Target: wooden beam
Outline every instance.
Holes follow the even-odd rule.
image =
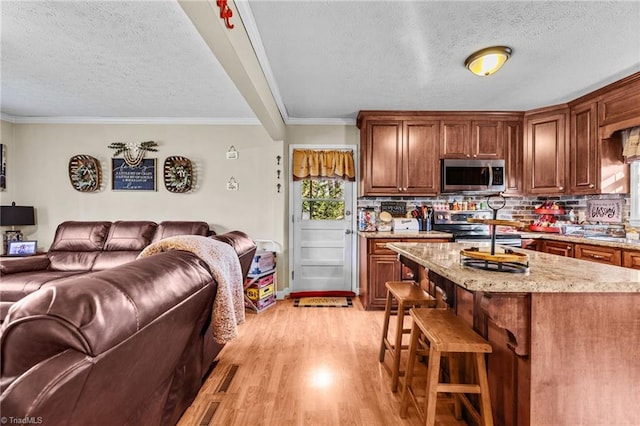
[[[285,124],[275,101],[234,3],[229,0],[228,5],[231,10],[234,29],[226,28],[225,20],[220,18],[220,10],[214,0],[196,1],[190,0],[178,0],[178,2],[212,52],[225,70],[273,140],[285,140]]]

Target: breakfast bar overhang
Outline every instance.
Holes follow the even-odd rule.
[[[494,347],[487,364],[494,420],[497,425],[636,425],[640,416],[640,271],[525,250],[515,250],[529,255],[529,270],[525,273],[507,273],[475,269],[461,264],[460,250],[471,245],[454,243],[390,243],[386,246],[397,252],[402,263],[411,268],[423,287],[433,293],[437,286],[445,293],[451,308]]]

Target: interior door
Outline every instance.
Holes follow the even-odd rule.
[[[314,178],[292,182],[292,218],[293,222],[292,251],[293,255],[290,287],[292,292],[313,291],[352,291],[352,252],[353,238],[352,227],[353,183],[345,180]]]

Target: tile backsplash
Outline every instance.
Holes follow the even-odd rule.
[[[573,208],[576,219],[585,218],[588,199],[623,199],[623,223],[628,223],[630,216],[630,196],[626,194],[606,194],[608,195],[568,196],[528,197],[506,197],[506,206],[498,212],[498,218],[533,223],[538,217],[534,209],[546,201],[554,201],[565,210],[566,216]],[[362,197],[358,199],[358,208],[368,207],[380,210],[381,201],[404,201],[407,205],[407,211],[411,211],[414,206],[432,206],[436,204],[470,201],[477,204],[487,200],[485,196],[475,196],[451,195],[432,197]]]

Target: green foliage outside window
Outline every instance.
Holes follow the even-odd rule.
[[[344,198],[344,182],[340,180],[332,180],[324,179],[322,180],[302,180],[301,185],[302,213],[304,218],[308,218],[312,220],[343,220],[345,207]]]

